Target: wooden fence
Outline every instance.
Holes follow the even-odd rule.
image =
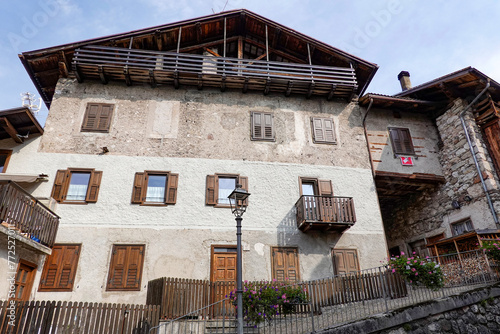
[[[82,334],[106,333],[131,334],[148,334],[150,328],[159,325],[159,307],[151,305],[140,305],[101,303],[40,301],[18,302],[12,304],[8,301],[0,301],[0,333],[7,334],[35,333],[42,334],[60,333],[65,334],[75,333]]]
[[[197,280],[162,277],[148,282],[147,298],[146,305],[160,305],[160,319],[173,319],[190,314],[188,317],[194,318],[201,317],[205,319],[221,317],[223,313],[227,316],[234,316],[235,312],[234,306],[227,300],[223,307],[221,302],[210,307],[205,306],[224,300],[235,287],[235,282],[212,282],[205,280]],[[405,283],[399,275],[385,271],[365,271],[355,274],[342,275],[320,280],[301,282],[296,284],[306,289],[314,311],[319,313],[322,307],[382,298],[399,298],[407,296],[407,291]],[[308,312],[309,308],[301,307],[302,312]]]

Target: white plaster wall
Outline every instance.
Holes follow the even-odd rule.
[[[148,280],[164,276],[209,279],[210,261],[210,245],[215,244],[235,244],[235,221],[229,209],[205,206],[205,191],[206,175],[217,173],[237,173],[249,177],[250,204],[243,221],[243,237],[244,247],[243,262],[245,279],[271,279],[270,246],[298,246],[301,278],[305,280],[332,275],[331,247],[358,249],[361,268],[377,267],[386,256],[385,240],[373,181],[370,169],[233,160],[77,154],[36,152],[41,138],[36,138],[23,145],[16,146],[8,168],[8,172],[44,173],[49,175],[49,181],[28,188],[35,197],[46,197],[50,195],[56,170],[72,167],[93,168],[104,171],[97,203],[85,205],[58,204],[57,213],[62,217],[57,243],[83,243],[73,293],[36,293],[37,299],[125,302],[145,303],[146,285]],[[299,196],[298,176],[314,177],[332,180],[335,195],[354,197],[357,223],[342,235],[323,233],[302,233],[297,229],[293,207]],[[146,243],[145,267],[140,292],[105,292],[111,248],[114,243]],[[130,204],[134,173],[146,170],[164,170],[179,173],[177,204],[167,207],[138,206]]]

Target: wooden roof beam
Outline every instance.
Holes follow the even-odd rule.
[[[449,84],[447,84],[443,82],[442,81],[439,85],[440,90],[445,94],[448,98],[453,100],[461,96],[460,92],[454,87]]]
[[[179,51],[181,53],[189,53],[189,52],[205,48],[209,48],[213,46],[220,45],[224,43],[224,39],[220,39],[214,41],[192,46],[180,48]],[[238,40],[239,36],[234,36],[236,37],[231,37],[226,39],[226,43],[232,42]],[[167,51],[173,52],[177,52],[177,49],[171,49]]]
[[[289,54],[275,49],[269,48],[269,53],[274,53],[284,58],[292,61],[296,63],[304,64],[308,63],[305,60],[301,59]],[[245,39],[245,42],[259,47],[265,50],[266,46],[265,45],[250,39]]]
[[[19,143],[23,143],[23,138],[19,137],[17,131],[11,123],[6,117],[0,117],[0,125],[9,135],[15,142]]]

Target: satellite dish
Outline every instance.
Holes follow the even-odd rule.
[[[37,102],[34,94],[27,92],[20,94],[22,98],[22,106],[25,107],[29,108],[32,113],[38,113],[40,109],[41,105],[41,98],[38,98],[38,104]]]

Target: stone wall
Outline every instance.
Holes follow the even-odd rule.
[[[401,250],[405,250],[405,243],[411,242],[436,235],[444,232],[446,237],[452,236],[450,224],[465,219],[471,219],[475,229],[496,228],[466,139],[459,115],[466,106],[467,102],[458,98],[444,114],[435,120],[441,141],[439,153],[439,157],[446,183],[413,196],[408,199],[405,205],[401,207],[390,217],[384,217],[384,221],[389,247],[400,246]],[[498,193],[499,185],[491,160],[482,139],[482,135],[473,118],[472,113],[468,112],[464,118],[467,125],[478,161],[485,177],[487,186],[494,201],[499,202],[500,198]],[[453,209],[452,200],[460,200],[461,209]],[[470,197],[470,201],[464,200],[465,196]]]

